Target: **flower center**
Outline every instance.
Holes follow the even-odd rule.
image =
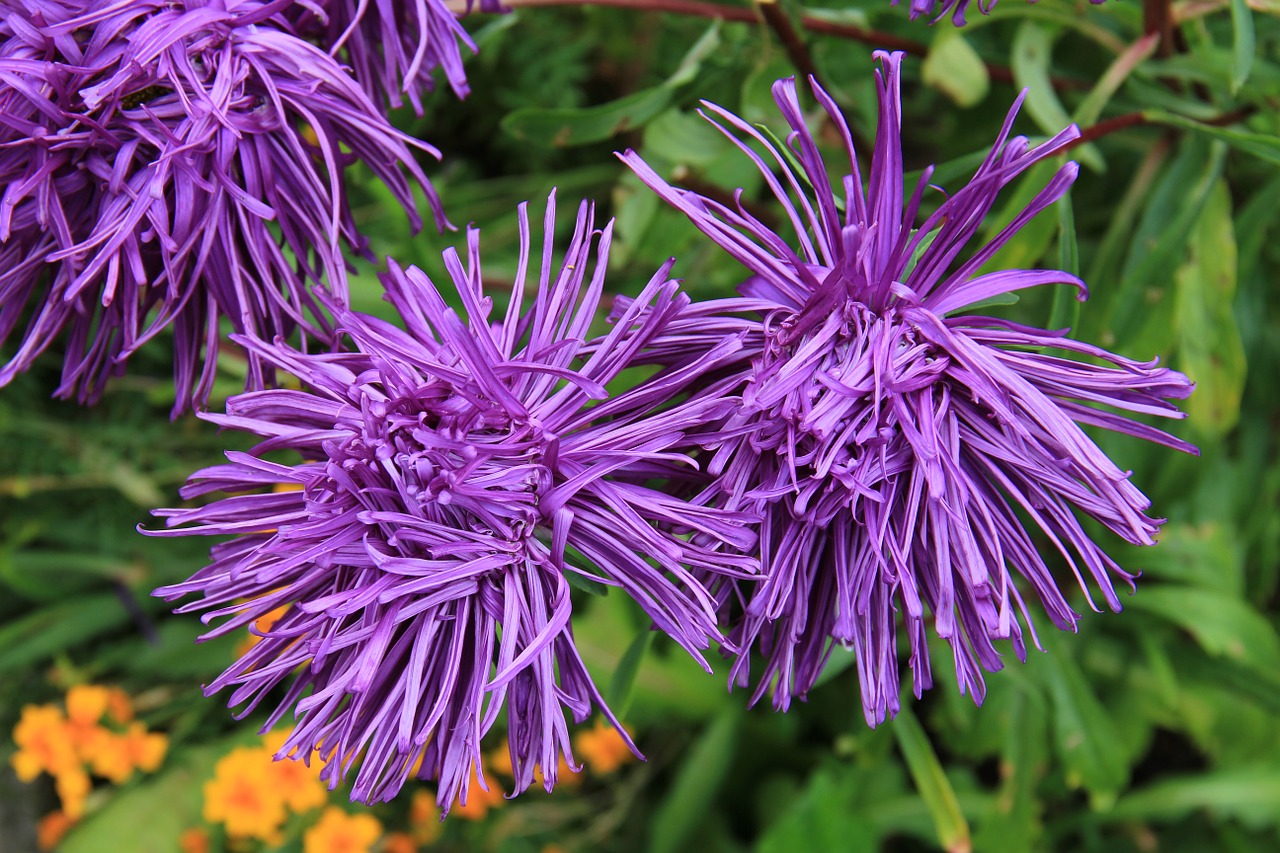
[[[431,523],[515,543],[531,536],[543,517],[538,504],[553,482],[548,463],[555,452],[556,437],[535,424],[519,420],[500,408],[453,396],[440,401],[404,400],[393,402],[374,400],[364,406],[362,424],[330,453],[343,474],[334,473],[329,482],[339,488],[354,489],[368,508],[405,513]]]

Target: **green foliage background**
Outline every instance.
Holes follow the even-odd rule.
[[[1081,269],[1093,293],[1082,307],[1065,292],[1033,293],[995,312],[1033,324],[1073,325],[1077,336],[1133,357],[1166,359],[1199,383],[1178,433],[1201,446],[1199,459],[1106,434],[1099,440],[1169,520],[1157,549],[1136,549],[1108,539],[1120,564],[1144,573],[1123,614],[1090,614],[1074,636],[1037,624],[1045,650],[990,676],[983,708],[958,695],[945,646],[934,648],[936,688],[877,731],[864,726],[850,657],[837,652],[821,686],[785,716],[747,700],[667,647],[619,596],[582,597],[576,631],[584,656],[638,735],[649,762],[550,796],[533,790],[482,824],[449,823],[439,849],[535,851],[552,841],[569,850],[721,851],[874,850],[1254,851],[1280,849],[1280,465],[1276,452],[1280,240],[1280,5],[1274,0],[1186,0],[1171,6],[1179,25],[1167,56],[1144,33],[1142,3],[1003,0],[990,18],[971,11],[966,29],[918,21],[878,0],[785,9],[791,16],[873,29],[918,43],[905,65],[904,134],[907,169],[938,163],[937,186],[960,187],[1021,86],[1030,90],[1017,132],[1042,137],[1071,121],[1109,131],[1074,152],[1083,166],[1069,203],[1038,217],[991,264]],[[198,690],[233,658],[234,639],[194,645],[199,620],[174,617],[147,592],[201,567],[207,542],[145,539],[134,531],[153,507],[175,504],[178,484],[240,441],[190,417],[169,424],[168,354],[161,342],[92,410],[48,400],[58,372],[57,355],[0,393],[0,731],[9,731],[24,704],[56,700],[71,682],[121,683],[137,696],[149,726],[169,731],[173,745],[163,773],[102,794],[63,847],[70,852],[174,850],[178,830],[199,823],[200,785],[221,750],[252,732]],[[703,97],[781,132],[768,85],[794,68],[768,26],[616,8],[529,8],[466,20],[481,49],[467,64],[474,95],[463,104],[441,90],[422,119],[405,112],[396,121],[445,152],[433,173],[454,223],[480,226],[487,278],[499,283],[515,267],[516,203],[537,205],[557,185],[564,226],[578,198],[589,197],[618,220],[610,286],[634,294],[668,255],[694,297],[727,295],[741,276],[733,263],[635,181],[611,152],[634,146],[660,171],[708,191],[760,193],[754,168],[694,112]],[[865,139],[874,136],[873,47],[864,40],[802,29],[815,66]],[[357,186],[358,214],[377,251],[441,276],[440,249],[461,243],[462,232],[412,234],[382,188],[367,178]],[[1058,166],[1046,163],[1008,191],[986,233],[995,233]],[[385,313],[373,267],[361,265],[354,284],[357,308]],[[233,362],[217,386],[224,396],[239,387]]]

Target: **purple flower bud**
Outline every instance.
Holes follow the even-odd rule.
[[[0,21],[0,117],[0,342],[20,333],[16,354],[0,370],[0,386],[8,382],[64,332],[67,351],[59,394],[92,402],[135,350],[166,327],[174,327],[177,411],[208,399],[223,318],[238,332],[267,338],[301,329],[305,339],[331,340],[332,332],[306,284],[325,280],[338,303],[346,300],[344,248],[366,249],[346,199],[345,169],[360,159],[387,185],[418,227],[413,186],[424,189],[440,224],[445,221],[437,199],[410,148],[438,153],[396,131],[335,60],[278,25],[278,3],[133,0],[67,5],[29,0]],[[263,363],[250,357],[249,387],[263,386]]]
[[[787,142],[799,170],[754,127],[712,104],[710,120],[756,162],[792,231],[783,237],[747,212],[669,185],[631,151],[622,156],[644,182],[747,268],[741,297],[693,305],[651,348],[656,362],[673,363],[716,346],[725,334],[739,335],[746,344],[716,386],[743,395],[741,408],[699,438],[717,481],[698,501],[760,514],[761,582],[721,589],[722,613],[738,651],[731,678],[746,686],[752,650],[765,658],[752,702],[770,690],[779,710],[812,687],[836,642],[855,652],[866,719],[873,726],[899,709],[898,631],[906,629],[916,695],[931,684],[925,623],[952,646],[961,689],[982,700],[984,671],[1002,667],[994,641],[1008,638],[1019,657],[1025,656],[1024,627],[1033,634],[1027,598],[1038,598],[1054,626],[1072,630],[1078,620],[1032,537],[1041,536],[1069,567],[1092,607],[1090,581],[1113,611],[1121,609],[1112,578],[1133,581],[1085,532],[1080,517],[1089,516],[1130,543],[1152,544],[1161,520],[1147,516],[1148,500],[1081,428],[1087,426],[1125,433],[1191,453],[1195,447],[1128,417],[1129,413],[1182,417],[1167,400],[1186,398],[1193,385],[1176,371],[1127,359],[1055,333],[961,311],[983,300],[1042,284],[1069,284],[1086,293],[1078,277],[1056,270],[981,270],[1023,225],[1066,193],[1078,170],[1068,162],[1011,223],[983,245],[977,234],[1003,186],[1079,136],[1075,126],[1036,146],[1009,134],[1021,97],[974,176],[915,228],[932,170],[927,168],[910,197],[904,197],[898,54],[878,53],[879,124],[867,183],[862,179],[847,122],[828,94],[814,84],[814,93],[848,152],[832,175],[806,125],[791,78],[774,84],[775,100],[791,130]]]
[[[525,206],[520,207],[521,256],[507,311],[497,318],[483,290],[477,231],[468,231],[466,263],[451,249],[444,258],[461,314],[423,271],[392,266],[384,282],[405,329],[331,305],[355,352],[305,355],[285,346],[242,339],[260,358],[301,378],[304,390],[268,390],[236,396],[212,422],[264,438],[251,453],[228,452],[226,463],[195,473],[183,494],[186,499],[221,492],[227,496],[196,508],[157,511],[172,529],[154,535],[233,535],[189,581],[156,591],[161,597],[200,596],[179,610],[225,620],[205,636],[237,631],[284,604],[289,608],[257,644],[209,686],[208,693],[232,686],[231,703],[249,711],[283,685],[286,694],[266,728],[293,710],[296,724],[281,754],[320,750],[331,786],[353,773],[353,798],[369,803],[394,797],[420,759],[419,778],[439,780],[439,803],[447,809],[480,767],[481,742],[505,708],[516,794],[529,787],[539,766],[550,791],[562,754],[572,764],[566,713],[581,723],[597,708],[623,732],[589,676],[574,642],[569,576],[577,574],[633,597],[660,629],[697,659],[718,634],[714,601],[694,575],[744,577],[755,574],[750,516],[694,505],[642,485],[643,476],[691,464],[672,450],[706,420],[723,419],[734,403],[716,398],[673,404],[702,373],[735,356],[741,342],[727,338],[695,360],[614,397],[604,390],[689,303],[663,267],[605,337],[587,342],[602,294],[612,223],[596,231],[591,206],[583,203],[564,261],[553,264],[554,195],[547,209],[544,247],[529,282],[530,232]],[[298,461],[279,462],[280,451],[293,451]]]

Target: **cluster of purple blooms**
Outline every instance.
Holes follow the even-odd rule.
[[[179,409],[208,400],[225,323],[249,360],[248,388],[207,420],[257,437],[258,444],[194,475],[157,536],[223,535],[205,569],[157,593],[216,623],[206,637],[250,629],[261,639],[210,685],[246,714],[267,701],[270,727],[289,714],[294,727],[280,754],[319,755],[331,786],[351,777],[356,800],[390,800],[410,777],[436,780],[443,808],[468,795],[487,733],[503,722],[518,794],[540,777],[550,791],[562,758],[573,766],[568,725],[599,712],[625,735],[574,645],[572,577],[618,589],[701,665],[712,647],[731,658],[729,681],[783,710],[812,688],[837,645],[854,652],[866,722],[875,726],[899,710],[899,630],[917,697],[930,685],[929,632],[950,644],[961,689],[982,701],[984,672],[1002,667],[996,640],[1025,657],[1035,601],[1059,629],[1079,620],[1035,540],[1050,544],[1085,594],[1120,610],[1115,581],[1133,582],[1083,528],[1089,518],[1133,544],[1152,544],[1159,525],[1144,496],[1083,430],[1108,429],[1192,453],[1195,448],[1130,416],[1173,416],[1193,385],[1178,372],[977,312],[976,303],[1030,287],[1085,284],[1062,270],[984,270],[1017,230],[1068,192],[1077,168],[1068,162],[1011,223],[984,243],[977,235],[1002,188],[1079,137],[1074,126],[1035,146],[1011,133],[1019,99],[971,180],[933,207],[927,170],[907,196],[901,140],[900,54],[877,54],[878,126],[865,180],[844,114],[815,82],[811,92],[845,151],[835,164],[824,160],[791,78],[774,85],[787,150],[735,115],[708,103],[708,119],[759,168],[785,229],[776,232],[747,209],[674,187],[631,150],[620,159],[744,268],[737,298],[693,301],[661,265],[638,298],[615,300],[607,333],[592,332],[603,300],[612,227],[583,202],[566,251],[554,252],[555,194],[547,203],[540,246],[521,205],[519,265],[500,312],[483,286],[478,232],[443,257],[444,278],[390,262],[382,278],[398,326],[349,309],[344,254],[368,251],[348,204],[344,172],[356,159],[368,165],[415,221],[415,189],[448,224],[414,152],[437,153],[388,124],[386,105],[420,107],[436,68],[465,96],[460,49],[474,47],[442,0],[374,4],[349,0],[0,0],[0,344],[17,341],[0,378],[6,384],[58,339],[66,349],[60,394],[92,401],[142,344],[172,326]],[[912,15],[954,9],[960,23],[966,3],[912,3]],[[285,613],[266,631],[251,626],[282,607]],[[620,382],[633,367],[648,378]]]
[[[390,126],[381,94],[398,104],[402,87],[414,102],[436,62],[463,88],[457,40],[465,37],[452,14],[438,4],[419,4],[418,51],[379,41],[379,16],[349,2],[295,4],[258,0],[4,0],[0,4],[0,259],[0,344],[27,322],[18,345],[0,372],[2,386],[58,340],[67,349],[59,395],[92,402],[136,350],[169,326],[173,328],[177,411],[206,402],[213,380],[222,319],[238,333],[267,338],[295,332],[328,347],[335,331],[316,303],[310,286],[323,285],[340,301],[346,300],[346,252],[368,253],[347,199],[346,170],[357,160],[368,166],[419,227],[414,189],[424,192],[439,224],[447,224],[438,200],[413,151],[438,157],[436,150]],[[385,64],[363,89],[340,59],[373,65],[375,55],[385,55]],[[249,360],[249,387],[264,386],[263,364],[255,355]]]

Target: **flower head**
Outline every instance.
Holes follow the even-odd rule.
[[[379,821],[370,814],[350,814],[336,807],[325,809],[317,823],[304,833],[303,853],[370,853],[382,833],[382,827]]]
[[[280,831],[288,815],[284,799],[278,788],[278,780],[267,770],[271,764],[269,756],[259,747],[237,747],[217,762],[214,778],[205,783],[203,816],[208,823],[223,823],[229,837],[236,838],[253,838],[273,842],[281,837]]]
[[[909,16],[912,21],[922,16],[931,17],[935,23],[950,12],[954,26],[961,27],[966,24],[966,12],[973,0],[909,0]],[[978,0],[978,7],[983,15],[990,14],[998,0]],[[897,6],[902,0],[891,0],[891,5]],[[1089,0],[1096,5],[1106,0]]]
[[[591,205],[582,205],[563,264],[553,265],[554,195],[530,307],[524,310],[530,254],[528,216],[520,208],[521,258],[505,316],[495,317],[482,289],[478,234],[469,230],[466,265],[452,249],[444,259],[464,312],[449,308],[441,290],[421,270],[392,267],[384,283],[406,329],[332,306],[355,352],[307,356],[279,343],[246,342],[260,357],[299,376],[306,391],[270,390],[233,397],[225,414],[208,420],[265,438],[252,453],[228,453],[228,463],[196,473],[183,494],[189,498],[220,491],[230,495],[200,508],[159,511],[173,528],[164,535],[235,534],[235,540],[213,547],[213,562],[187,582],[156,591],[169,598],[197,592],[202,598],[182,607],[228,618],[211,635],[240,629],[286,603],[292,605],[243,657],[210,685],[210,692],[236,685],[231,701],[251,708],[282,684],[288,690],[270,725],[294,707],[297,721],[286,748],[320,752],[331,786],[358,763],[352,797],[366,802],[393,797],[410,775],[437,780],[441,807],[466,797],[484,738],[505,708],[516,793],[528,787],[541,766],[548,791],[570,743],[565,711],[581,722],[598,706],[612,720],[576,649],[571,623],[570,574],[618,587],[637,601],[660,628],[697,658],[717,634],[713,603],[692,572],[746,574],[754,564],[732,552],[753,542],[741,514],[695,506],[641,485],[644,479],[688,461],[667,451],[706,418],[722,417],[732,403],[718,400],[668,406],[694,378],[732,355],[739,343],[726,340],[695,361],[612,398],[604,389],[688,303],[663,267],[608,335],[587,339],[601,297],[612,224],[597,232]],[[292,466],[263,457],[287,449],[301,456]],[[710,538],[714,547],[689,544],[692,533]]]
[[[334,58],[285,29],[276,4],[250,0],[126,0],[65,5],[21,0],[22,9],[0,19],[0,72],[7,82],[0,96],[0,288],[0,342],[21,338],[9,363],[0,368],[0,386],[8,382],[62,335],[67,349],[59,395],[92,401],[133,352],[167,326],[174,327],[177,410],[208,398],[223,317],[239,332],[268,338],[301,329],[306,337],[330,340],[333,332],[306,285],[326,280],[335,299],[346,300],[344,248],[365,249],[346,200],[344,169],[357,158],[375,172],[418,225],[412,186],[422,186],[442,223],[438,201],[409,149],[411,144],[434,155],[436,151],[397,132]],[[263,368],[256,356],[249,360],[249,385],[261,387]]]
[[[879,127],[865,185],[845,118],[816,83],[813,92],[848,150],[834,181],[802,116],[793,79],[775,83],[774,97],[791,130],[787,141],[800,172],[751,125],[713,105],[714,124],[756,161],[795,237],[785,239],[748,213],[670,186],[631,151],[622,156],[644,182],[747,268],[742,298],[699,304],[671,325],[652,351],[671,362],[716,344],[725,333],[746,336],[739,362],[721,383],[742,393],[742,407],[701,438],[716,480],[705,500],[760,513],[761,582],[720,595],[738,652],[732,676],[745,685],[753,649],[766,660],[754,698],[771,689],[778,709],[811,689],[835,642],[852,649],[856,657],[865,715],[873,726],[899,708],[898,625],[907,633],[916,695],[931,683],[925,617],[953,648],[960,687],[982,700],[982,671],[1001,668],[994,639],[1009,638],[1020,657],[1025,654],[1022,623],[1031,628],[1025,593],[1038,597],[1054,625],[1069,630],[1078,621],[1031,536],[1050,542],[1089,597],[1089,578],[1113,610],[1121,609],[1112,579],[1132,580],[1086,533],[1079,517],[1089,516],[1131,543],[1152,544],[1160,522],[1145,513],[1149,502],[1081,427],[1111,429],[1191,452],[1189,444],[1128,418],[1128,412],[1180,417],[1168,400],[1187,397],[1193,385],[1178,372],[1127,359],[1052,332],[961,311],[975,303],[1021,289],[1055,283],[1085,288],[1076,276],[1056,270],[981,270],[1024,223],[1062,196],[1076,176],[1076,164],[1066,163],[1014,220],[983,246],[975,239],[1002,186],[1079,135],[1073,126],[1036,147],[1010,133],[1018,102],[974,177],[914,228],[932,170],[927,168],[910,197],[904,197],[899,80],[900,54],[878,54]]]
[[[434,88],[433,73],[441,68],[450,87],[460,99],[470,94],[465,74],[461,46],[475,53],[476,45],[443,0],[405,0],[371,3],[366,0],[321,0],[316,3],[299,3],[295,5],[297,31],[311,36],[351,67],[355,78],[375,102],[388,101],[392,107],[402,107],[406,99],[421,116],[423,95]],[[482,0],[481,7],[484,12],[501,11],[499,0]]]

